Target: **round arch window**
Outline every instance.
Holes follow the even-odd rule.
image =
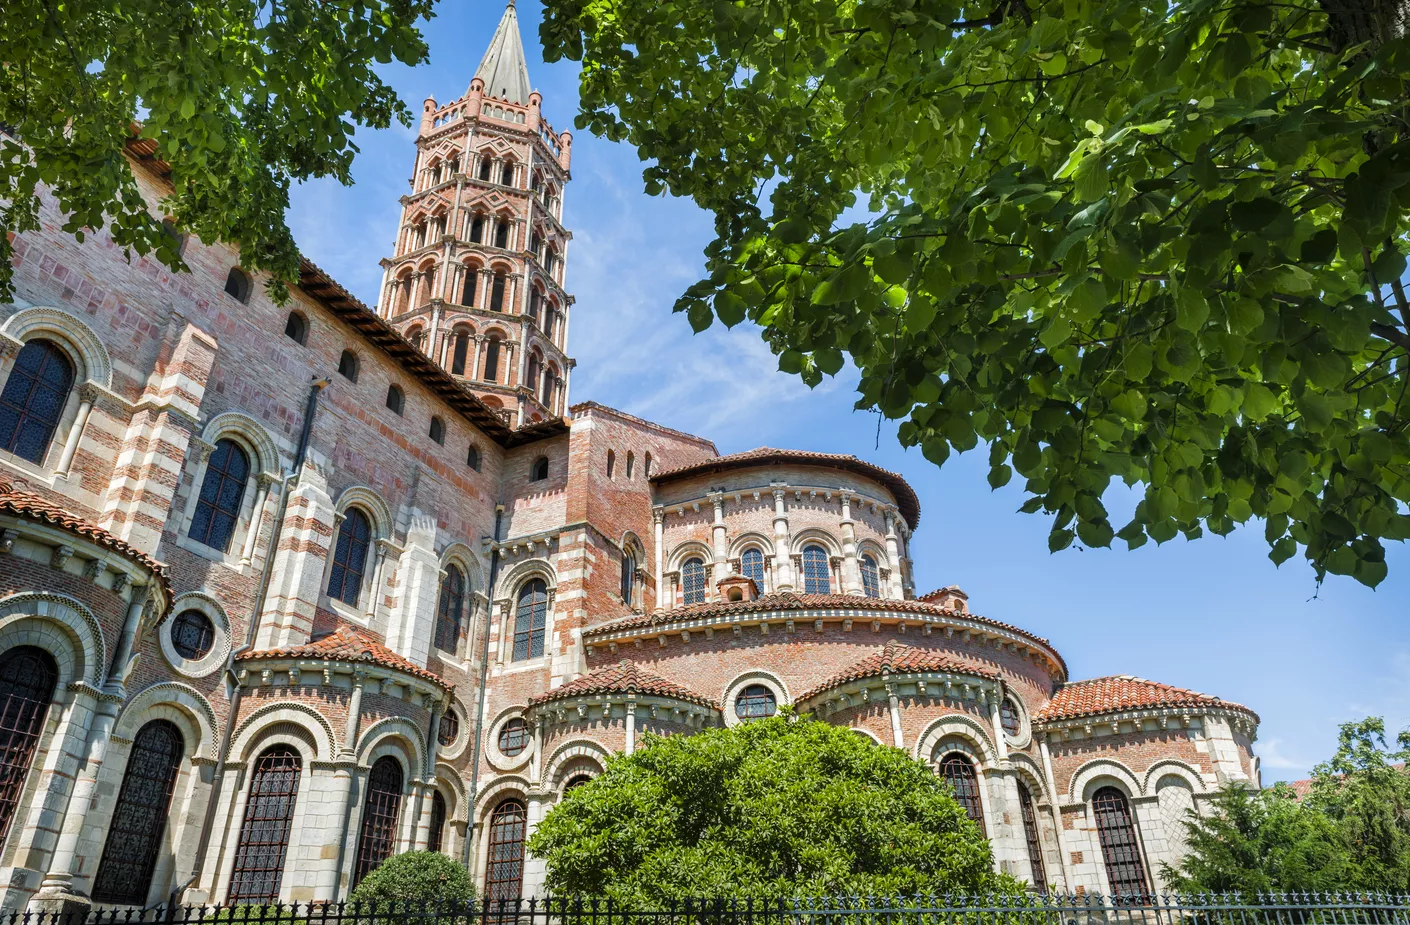
[[[762,718],[774,715],[777,711],[777,700],[773,691],[761,684],[753,684],[743,689],[735,699],[735,710],[736,716],[743,720]]]
[[[591,776],[585,773],[579,773],[571,777],[566,783],[564,789],[565,793],[575,789],[588,783],[592,780]]]
[[[199,610],[189,609],[183,611],[175,617],[171,629],[171,640],[173,648],[183,657],[194,661],[202,659],[210,652],[215,640],[215,628],[210,618]]]
[[[447,710],[442,716],[438,725],[437,740],[442,747],[449,747],[456,741],[459,735],[460,726],[459,719],[453,711]]]
[[[1005,734],[1011,737],[1016,737],[1020,735],[1021,729],[1020,715],[1017,707],[1011,698],[1005,697],[1000,704],[1000,724]]]
[[[502,725],[498,735],[497,742],[499,749],[505,756],[514,757],[524,752],[529,744],[530,738],[528,725],[524,719],[516,717],[509,720]]]

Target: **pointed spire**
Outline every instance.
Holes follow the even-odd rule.
[[[486,95],[522,105],[527,104],[531,89],[514,0],[510,0],[487,50],[474,75],[484,81]]]

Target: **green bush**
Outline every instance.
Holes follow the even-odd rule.
[[[463,865],[438,852],[414,851],[393,856],[369,873],[351,893],[349,900],[381,909],[402,908],[413,911],[429,904],[449,909],[467,905],[475,899],[473,880]]]

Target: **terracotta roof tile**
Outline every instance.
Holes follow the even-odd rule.
[[[107,530],[36,494],[18,489],[8,482],[0,481],[0,513],[41,521],[55,527],[82,537],[137,562],[157,576],[170,600],[170,590],[166,586],[165,566]]]
[[[438,675],[415,664],[387,648],[372,635],[350,624],[342,624],[333,632],[302,645],[251,651],[237,657],[237,661],[269,659],[326,659],[373,664],[403,672],[435,683],[449,690],[452,686]]]
[[[911,646],[891,640],[881,650],[855,663],[844,671],[800,695],[797,699],[800,703],[826,691],[854,681],[875,676],[935,672],[949,672],[991,678],[998,677],[996,672],[979,664],[936,650]]]
[[[1189,707],[1216,707],[1245,713],[1257,721],[1258,715],[1245,706],[1191,690],[1163,684],[1127,675],[1119,675],[1072,682],[1061,687],[1047,704],[1033,718],[1040,723],[1135,710]]]
[[[617,664],[599,669],[547,692],[530,698],[528,702],[530,706],[573,697],[607,693],[637,693],[669,698],[697,704],[720,710],[720,704],[683,686],[654,674],[627,660],[623,660]]]
[[[912,529],[917,528],[920,514],[920,504],[915,492],[902,476],[850,455],[762,447],[743,452],[719,457],[661,472],[651,477],[652,482],[661,482],[708,472],[742,468],[763,464],[808,464],[842,469],[866,476],[885,485],[896,498],[898,507]]]

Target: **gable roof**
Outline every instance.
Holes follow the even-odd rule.
[[[876,676],[936,672],[945,672],[971,675],[992,679],[999,676],[994,670],[942,651],[912,646],[891,640],[879,651],[858,661],[843,671],[800,695],[796,700],[800,703],[829,690],[857,680]]]
[[[1243,705],[1191,690],[1172,686],[1128,675],[1118,675],[1071,682],[1062,686],[1034,717],[1035,722],[1043,723],[1137,710],[1169,708],[1217,708],[1245,713],[1255,721],[1259,720],[1257,714]]]
[[[683,686],[654,674],[627,660],[623,660],[617,664],[601,668],[542,694],[529,698],[529,706],[575,697],[609,693],[638,693],[684,701],[720,710],[720,704]]]
[[[474,75],[484,81],[486,95],[521,105],[527,104],[531,89],[514,0],[509,0],[493,37]]]
[[[236,657],[236,661],[247,661],[265,659],[291,659],[334,660],[372,664],[400,671],[434,683],[449,691],[453,686],[436,674],[417,665],[386,647],[374,636],[350,624],[341,624],[335,631],[302,645],[250,651]]]

